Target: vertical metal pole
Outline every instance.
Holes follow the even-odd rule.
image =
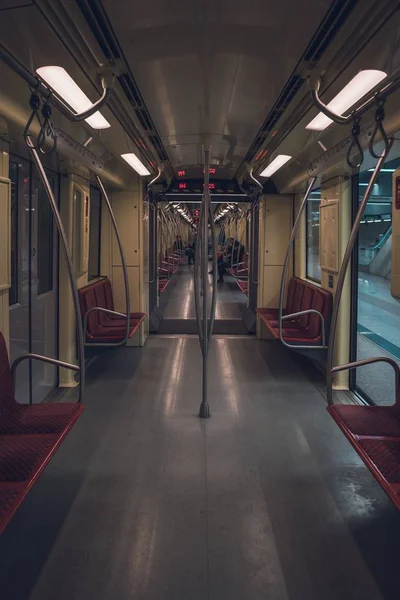
[[[83,329],[78,292],[73,265],[71,254],[68,244],[68,242],[59,211],[49,182],[39,156],[29,135],[25,135],[25,139],[26,143],[32,155],[40,177],[47,194],[49,202],[55,221],[65,255],[69,280],[73,298],[74,310],[76,319],[77,341],[78,358],[80,379],[78,404],[82,402],[85,388],[85,367],[84,346]]]
[[[358,234],[360,223],[370,196],[374,185],[393,145],[394,139],[390,138],[382,155],[378,161],[369,182],[355,218],[345,251],[338,277],[333,306],[330,333],[328,347],[326,381],[327,389],[327,400],[329,405],[333,405],[333,373],[332,373],[336,334],[339,312],[341,298],[347,270],[351,257]]]
[[[202,401],[198,415],[202,418],[210,418],[210,410],[207,398],[208,368],[208,320],[207,316],[208,312],[208,232],[208,225],[210,213],[209,192],[209,175],[210,151],[205,149],[204,154],[205,154],[204,167],[205,171],[204,182],[203,207],[202,236],[202,272],[203,304],[202,326],[203,342],[202,397]]]
[[[284,295],[287,272],[295,238],[305,206],[317,178],[313,177],[310,181],[297,215],[290,237],[285,257],[284,266],[283,266],[281,282],[279,298],[279,335],[281,342],[283,338],[283,331],[282,333],[283,325],[282,319],[283,313],[283,307]]]
[[[125,291],[126,322],[126,329],[124,337],[121,341],[116,344],[109,344],[109,346],[122,346],[127,342],[130,330],[130,296],[128,276],[127,266],[122,243],[119,232],[114,213],[111,206],[108,196],[101,179],[99,175],[96,175],[96,179],[100,188],[101,192],[109,213],[118,244],[123,272]],[[102,344],[104,347],[106,344]]]

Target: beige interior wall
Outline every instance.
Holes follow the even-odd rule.
[[[148,294],[145,293],[145,288],[149,283],[145,281],[144,262],[144,228],[142,192],[142,184],[139,177],[133,177],[129,189],[119,192],[112,192],[112,206],[123,246],[127,265],[130,297],[130,312],[146,312]],[[112,231],[110,219],[108,223],[110,229],[111,249],[111,277],[114,298],[115,310],[125,312],[125,290],[121,258],[116,238]],[[127,344],[133,346],[144,345],[146,338],[146,328],[144,323],[135,335]]]
[[[292,226],[292,213],[293,195],[269,195],[263,197],[259,214],[259,275],[258,298],[257,303],[258,307],[279,308],[279,294],[284,261]],[[257,321],[257,337],[268,340],[271,336],[258,316]],[[292,275],[292,266],[289,264],[288,277]]]
[[[59,282],[59,348],[60,360],[76,364],[76,324],[72,294],[64,252],[60,243]],[[60,213],[72,256],[76,250],[74,226],[74,188],[76,184],[82,190],[85,200],[89,201],[89,193],[88,172],[83,169],[78,173],[78,167],[71,163],[67,166],[70,172],[61,178],[60,203]],[[75,387],[77,384],[71,371],[60,369],[60,387]],[[83,273],[76,279],[78,288],[85,286],[88,281],[87,265]],[[83,251],[87,253],[89,221],[85,220],[83,227],[86,233]],[[90,214],[89,205],[87,205],[87,213]]]
[[[9,177],[9,146],[7,142],[0,140],[0,171],[1,183],[0,206],[0,246],[1,250],[0,255],[0,330],[4,335],[7,345],[9,345],[9,290],[11,283],[11,244],[10,240],[11,222],[11,187]]]
[[[321,191],[321,207],[326,206],[330,207],[328,212],[332,213],[338,221],[337,226],[337,236],[335,231],[336,227],[334,219],[320,230],[320,253],[322,264],[324,260],[324,252],[327,262],[331,264],[331,268],[324,268],[321,264],[321,286],[335,294],[338,276],[338,270],[333,266],[336,261],[339,268],[341,264],[349,236],[351,224],[351,180],[338,177],[332,179],[331,175],[328,182],[322,180]],[[351,290],[350,270],[349,266],[344,285],[341,301],[335,347],[335,364],[342,364],[349,361],[350,339]],[[335,376],[334,385],[335,389],[347,389],[349,378],[348,372],[342,372]],[[321,212],[322,219],[324,214],[324,208]],[[331,276],[332,282],[332,288],[329,282]]]
[[[294,276],[305,279],[306,277],[306,247],[307,243],[306,224],[306,209],[304,209],[298,229],[294,245],[295,249],[294,256]],[[294,201],[296,215],[297,215],[304,196],[304,192],[295,194],[295,203]]]
[[[400,167],[393,174],[393,182],[392,186],[393,194],[392,221],[392,262],[391,285],[391,294],[395,297],[400,298]]]

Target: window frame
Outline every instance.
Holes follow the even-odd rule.
[[[101,277],[101,250],[102,228],[102,204],[103,206],[101,191],[99,188],[93,185],[90,185],[89,196],[90,200],[89,215],[89,238],[88,242],[89,246],[88,259],[88,281],[93,281]],[[98,220],[97,245],[97,249],[96,266],[97,264],[96,274],[91,273],[90,264],[91,266],[91,238],[92,232],[91,228],[92,224],[92,207],[93,209],[92,194],[94,190],[97,193],[99,198],[98,215]]]
[[[305,212],[305,231],[306,244],[305,263],[305,275],[306,279],[316,284],[321,285],[322,277],[318,279],[309,274],[308,266],[309,262],[308,257],[309,259],[308,229],[310,204],[311,204],[313,200],[318,200],[313,198],[309,197],[306,203]],[[320,216],[321,194],[321,188],[316,188],[311,191],[315,192],[320,191],[319,204],[319,223],[320,221]],[[318,265],[320,265],[320,243],[319,241],[318,261]]]
[[[10,239],[11,245],[10,252],[11,286],[9,292],[9,307],[19,304],[19,225],[19,163],[14,160],[10,159],[9,164],[9,176],[12,187],[11,170],[11,165],[16,166],[16,181],[14,181],[16,198],[14,216],[13,213],[13,204],[11,200],[11,234]],[[13,272],[13,264],[15,268]],[[15,243],[13,247],[13,242]]]

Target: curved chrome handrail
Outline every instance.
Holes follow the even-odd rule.
[[[329,405],[333,405],[333,379],[332,374],[335,344],[336,332],[338,321],[340,304],[347,270],[357,238],[361,220],[363,215],[374,185],[393,145],[394,141],[392,137],[389,141],[376,165],[369,182],[363,198],[359,206],[350,234],[344,254],[340,270],[338,276],[332,312],[331,329],[328,346],[326,372],[327,400]]]
[[[85,366],[83,329],[80,311],[80,305],[72,258],[66,234],[54,195],[38,153],[27,131],[24,137],[28,148],[32,155],[35,164],[44,187],[56,225],[64,252],[67,268],[68,276],[72,293],[74,309],[76,321],[78,358],[80,378],[79,393],[78,403],[81,403],[83,399],[85,386]]]

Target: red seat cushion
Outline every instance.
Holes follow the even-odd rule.
[[[53,404],[19,405],[5,418],[0,420],[0,435],[42,434],[54,434],[61,433],[66,430],[70,429],[79,416],[83,409],[83,405],[78,404],[58,403]]]
[[[12,435],[12,436],[0,436],[0,482],[19,482],[26,481],[32,478],[47,458],[51,456],[53,448],[58,439],[58,435]]]
[[[341,426],[349,430],[353,435],[362,436],[400,437],[400,409],[396,406],[371,406],[347,405],[336,404],[326,408],[331,415]]]
[[[369,438],[359,439],[359,444],[362,449],[367,455],[384,478],[390,483],[400,484],[400,440],[390,440]]]

